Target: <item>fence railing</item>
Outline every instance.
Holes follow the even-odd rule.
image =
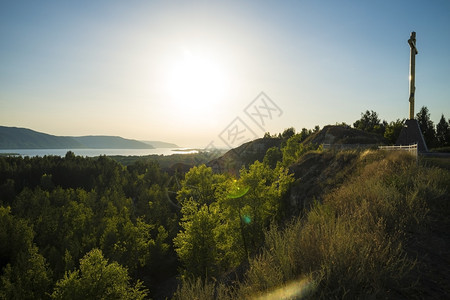
[[[330,149],[343,150],[358,149],[362,149],[373,148],[377,147],[379,150],[396,151],[407,151],[411,154],[417,157],[418,157],[418,144],[417,143],[409,145],[393,146],[378,146],[375,144],[322,144],[323,150]]]
[[[418,158],[418,145],[416,142],[415,144],[409,145],[391,146],[380,146],[377,148],[381,150],[394,151],[407,151],[411,154]]]
[[[416,156],[418,155],[418,144],[416,143],[414,144],[409,145],[391,146],[378,146],[375,144],[322,144],[323,149],[336,149],[340,150],[359,149],[375,148],[376,147],[381,150],[394,151],[407,151]]]

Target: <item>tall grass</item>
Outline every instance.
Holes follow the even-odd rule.
[[[178,300],[198,300],[221,299],[231,299],[236,298],[235,290],[231,287],[227,287],[223,284],[218,282],[200,278],[183,278],[181,284],[178,288],[175,294],[173,299]]]
[[[385,226],[382,220],[368,225],[365,220],[365,209],[353,216],[338,216],[326,205],[317,205],[309,215],[308,220],[304,221],[298,220],[282,231],[274,229],[270,230],[267,234],[266,246],[262,254],[251,262],[245,284],[241,289],[242,295],[249,296],[268,291],[287,282],[303,277],[309,277],[316,289],[310,292],[317,298],[342,298],[346,296],[351,298],[367,296],[387,296],[386,292],[393,288],[400,286],[399,282],[414,265],[414,261],[407,258],[400,243],[386,234]]]
[[[412,257],[405,251],[405,245],[412,234],[426,228],[430,222],[430,206],[448,210],[448,183],[450,179],[450,172],[442,169],[420,167],[410,155],[403,153],[386,153],[379,151],[367,151],[360,154],[356,173],[342,185],[331,192],[325,197],[322,203],[316,202],[306,216],[292,221],[283,228],[271,227],[265,234],[265,244],[260,255],[252,258],[244,281],[230,289],[222,285],[213,284],[208,286],[193,282],[182,286],[192,292],[208,294],[212,298],[245,298],[266,297],[266,299],[285,298],[315,298],[319,299],[340,298],[407,298],[415,295],[417,279],[412,272],[416,266],[416,257]],[[185,296],[190,292],[184,291]]]

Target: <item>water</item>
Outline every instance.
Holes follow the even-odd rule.
[[[92,157],[103,155],[112,156],[118,155],[127,156],[135,156],[158,155],[186,154],[195,153],[199,152],[196,150],[181,148],[157,148],[153,149],[8,149],[0,149],[0,153],[9,153],[18,154],[22,156],[30,156],[28,157],[51,155],[61,156],[65,156],[68,151],[71,151],[75,153],[75,155],[83,156]]]

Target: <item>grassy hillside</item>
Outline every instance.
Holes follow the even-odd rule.
[[[237,176],[242,166],[248,167],[256,160],[262,162],[268,149],[272,147],[282,148],[286,145],[287,139],[276,137],[265,137],[248,142],[236,148],[229,151],[222,156],[214,160],[210,161],[207,165],[213,168],[216,173],[229,173]],[[369,146],[384,144],[386,139],[379,135],[348,127],[349,126],[328,125],[321,130],[311,134],[305,139],[301,138],[298,144],[294,146],[296,148],[301,147],[315,149],[318,145],[329,144],[333,148],[357,148],[358,146],[371,145]],[[312,164],[317,161],[313,160]],[[316,169],[318,166],[314,166]]]
[[[309,297],[315,299],[344,298],[387,298],[394,299],[417,298],[441,298],[450,293],[448,266],[450,262],[449,241],[450,223],[447,216],[450,212],[449,193],[450,172],[442,168],[418,165],[413,157],[407,154],[368,150],[360,152],[351,151],[308,154],[292,167],[296,172],[298,192],[306,189],[302,183],[316,190],[307,197],[311,205],[303,215],[279,227],[273,226],[265,232],[265,245],[260,254],[251,259],[244,277],[237,283],[230,286],[220,283],[204,282],[200,280],[186,280],[176,295],[177,299],[187,299],[195,295],[200,299],[216,296],[223,299],[241,299],[264,295],[269,299]],[[322,183],[319,187],[307,180],[309,176]],[[316,194],[323,200],[313,202]]]
[[[355,150],[350,151],[311,151],[300,157],[300,159],[289,167],[289,172],[293,174],[296,180],[294,184],[291,188],[289,202],[286,204],[288,212],[292,215],[297,215],[303,213],[305,209],[310,207],[315,200],[322,199],[326,194],[334,189],[339,185],[347,181],[353,174],[356,168],[360,151]]]

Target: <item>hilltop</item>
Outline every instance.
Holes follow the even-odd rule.
[[[335,125],[327,125],[321,130],[313,134],[307,138],[304,142],[306,144],[310,143],[315,144],[345,145],[357,145],[355,144],[368,145],[372,144],[374,145],[385,144],[385,140],[383,136],[365,131],[353,128],[349,126]]]
[[[257,160],[262,161],[268,149],[272,147],[280,147],[282,139],[278,138],[261,138],[245,143],[238,147],[230,150],[220,157],[209,162],[207,165],[211,167],[216,173],[227,172],[237,174],[242,166],[247,166]]]
[[[281,148],[282,144],[286,142],[286,139],[279,137],[264,137],[246,143],[236,148],[230,150],[222,156],[206,164],[210,167],[217,173],[225,172],[237,175],[242,165],[247,167],[256,160],[262,162],[266,153],[269,148],[274,147]],[[309,136],[299,143],[304,146],[311,145],[321,145],[326,144],[330,146],[339,148],[344,147],[346,148],[359,147],[363,148],[372,146],[385,144],[385,139],[380,135],[352,128],[348,126],[336,125],[327,125],[322,129],[309,135]]]

